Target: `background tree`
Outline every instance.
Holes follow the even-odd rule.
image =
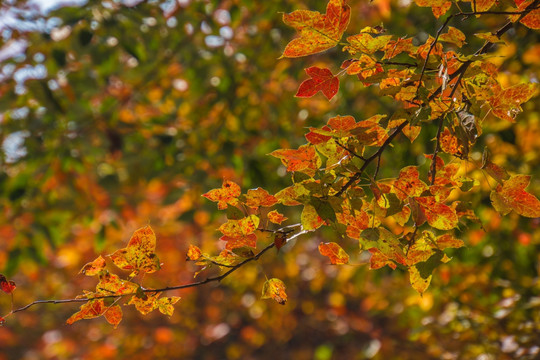
[[[128,236],[149,222],[157,233],[157,253],[164,265],[158,275],[145,277],[145,286],[156,288],[189,282],[197,267],[183,261],[190,242],[199,245],[205,253],[218,254],[216,240],[225,217],[200,195],[221,186],[223,178],[237,182],[245,190],[259,185],[274,193],[291,184],[285,168],[265,154],[302,145],[307,127],[319,128],[336,115],[354,115],[357,121],[396,107],[393,99],[382,97],[362,82],[341,78],[341,88],[331,103],[320,93],[309,99],[292,98],[306,78],[303,68],[331,68],[335,74],[340,63],[350,57],[336,48],[302,60],[277,59],[295,34],[276,14],[305,7],[300,3],[221,2],[119,4],[101,1],[44,13],[24,2],[3,5],[3,48],[24,47],[24,55],[7,56],[2,65],[3,150],[1,250],[0,264],[6,277],[16,280],[15,304],[38,298],[71,298],[96,283],[75,273],[98,253],[109,254],[126,246]],[[0,330],[2,352],[6,358],[25,358],[122,357],[271,358],[280,353],[295,359],[357,356],[361,358],[474,357],[484,354],[495,358],[536,357],[538,339],[538,221],[511,214],[501,219],[490,205],[489,191],[497,186],[483,171],[469,172],[478,189],[459,199],[471,202],[486,232],[478,225],[460,226],[458,234],[468,247],[448,253],[455,259],[439,268],[423,298],[407,286],[406,270],[367,271],[368,255],[357,253],[358,241],[340,239],[335,228],[326,228],[297,239],[274,254],[252,261],[217,287],[207,286],[168,295],[183,297],[171,319],[152,313],[141,319],[133,312],[125,311],[123,323],[114,332],[101,321],[79,323],[68,329],[57,327],[76,310],[69,306],[34,307],[19,314]],[[533,101],[525,103],[516,125],[490,114],[482,121],[483,134],[468,152],[473,161],[480,162],[484,146],[490,150],[492,160],[513,175],[531,173],[538,161],[538,109]],[[351,25],[345,37],[383,22],[386,34],[409,35],[415,47],[425,43],[429,35],[435,36],[447,17],[434,18],[431,9],[409,4],[380,1],[351,3]],[[504,89],[533,79],[538,76],[537,33],[520,24],[508,29],[487,60],[499,68],[494,76]],[[439,127],[429,123],[412,145],[400,135],[390,153],[381,157],[378,179],[396,177],[404,165],[421,165],[425,175],[432,167],[422,154],[432,154]],[[475,38],[470,34],[496,31],[507,22],[505,14],[491,14],[448,22],[468,36],[458,51],[469,55],[483,46],[485,38]],[[259,299],[265,275],[285,281],[289,304],[284,307]],[[337,268],[318,252],[320,242],[338,242],[350,255],[349,265]],[[426,79],[444,78],[444,69],[434,54],[434,65],[426,61]],[[475,11],[471,3],[450,4],[452,13]],[[492,11],[513,11],[528,4],[500,3]],[[279,209],[294,222],[301,214],[295,209]],[[2,309],[10,309],[10,296],[2,296]],[[325,13],[320,4],[310,7]],[[527,190],[535,194],[535,183]]]

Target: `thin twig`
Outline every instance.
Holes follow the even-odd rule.
[[[362,166],[348,181],[334,196],[339,197],[350,187],[356,182],[358,181],[370,163],[378,157],[381,156],[384,150],[403,129],[408,123],[407,119],[404,122],[400,124],[388,138],[374,154],[367,158]]]
[[[430,170],[431,178],[430,185],[433,185],[435,183],[436,169],[436,161],[438,153],[441,150],[440,145],[440,140],[443,127],[444,119],[444,114],[439,117],[438,131],[437,129],[436,142],[435,149],[431,161]]]

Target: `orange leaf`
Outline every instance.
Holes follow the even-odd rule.
[[[227,204],[236,205],[238,202],[237,198],[241,193],[241,188],[235,183],[231,181],[224,181],[221,189],[214,189],[202,195],[211,201],[218,202],[218,209],[222,210],[227,208]]]
[[[490,198],[495,209],[499,212],[504,215],[508,213],[512,210],[521,215],[526,217],[535,218],[540,217],[540,202],[536,197],[525,190],[525,188],[529,185],[530,179],[530,175],[515,175],[508,180],[504,181],[502,185],[498,185],[496,189],[491,192]]]
[[[160,298],[158,302],[157,303],[157,307],[160,312],[165,315],[172,316],[174,311],[174,309],[173,305],[177,303],[181,298],[179,297],[174,296],[172,297],[168,297]]]
[[[425,7],[431,7],[433,13],[436,18],[438,18],[446,13],[450,8],[452,4],[452,2],[447,0],[415,0],[415,2],[418,6]]]
[[[225,236],[232,237],[239,237],[251,234],[255,232],[258,227],[260,220],[256,215],[251,215],[239,220],[234,220],[230,219],[225,223],[221,225],[219,229]]]
[[[106,310],[103,315],[107,321],[108,322],[116,328],[117,328],[118,324],[121,322],[123,315],[121,308],[119,305],[114,305]]]
[[[224,235],[219,239],[227,242],[226,249],[231,250],[247,246],[247,247],[256,248],[257,235],[254,234],[242,235],[232,237]]]
[[[282,281],[276,278],[273,278],[266,281],[263,286],[262,294],[261,299],[273,299],[281,305],[285,305],[287,299],[287,295],[285,291],[286,290],[285,285]]]
[[[269,221],[276,224],[280,224],[284,221],[288,219],[287,217],[280,213],[276,210],[272,210],[274,211],[269,212],[267,216]]]
[[[322,164],[321,160],[317,154],[314,147],[309,145],[301,145],[298,150],[292,149],[284,149],[276,150],[269,154],[270,155],[275,157],[281,159],[282,163],[287,167],[287,171],[298,171],[306,173],[308,175],[313,176]]]
[[[187,258],[194,261],[199,259],[202,255],[202,253],[199,247],[195,246],[190,244],[188,250],[187,254]]]
[[[320,253],[324,256],[328,256],[332,264],[347,264],[349,261],[349,256],[338,244],[334,242],[324,243],[321,242],[318,248]]]
[[[155,234],[150,226],[146,226],[135,231],[126,248],[120,249],[113,254],[109,255],[116,266],[124,270],[134,270],[135,273],[142,271],[148,273],[154,272],[160,269],[160,262],[155,252],[156,242],[156,238]]]
[[[350,17],[350,8],[345,2],[345,0],[330,0],[326,9],[326,14],[321,14],[317,11],[299,10],[283,15],[283,19],[284,23],[296,29],[301,37],[292,40],[286,47],[282,57],[297,57],[309,55],[324,51],[337,45],[348,25]]]
[[[305,69],[306,73],[312,78],[302,82],[295,96],[298,97],[307,98],[311,97],[320,91],[330,100],[337,94],[339,87],[339,79],[331,73],[330,69],[315,67],[316,66]]]
[[[452,229],[456,227],[458,223],[458,218],[455,210],[448,206],[444,204],[440,203],[436,201],[435,197],[431,196],[426,196],[422,197],[416,197],[415,200],[420,206],[425,216],[428,223],[433,227],[442,230],[448,230]]]
[[[393,191],[400,200],[404,200],[409,197],[413,197],[420,196],[424,191],[428,189],[427,185],[419,179],[419,173],[416,167],[412,166],[409,166],[401,169],[398,179],[394,182],[393,187]]]
[[[256,189],[252,189],[248,190],[246,197],[246,205],[252,208],[265,207],[270,207],[276,204],[279,201],[272,195],[271,195],[265,190],[260,187]]]
[[[71,316],[66,322],[66,323],[70,325],[77,321],[84,319],[88,319],[95,318],[101,316],[105,312],[107,308],[104,304],[104,299],[95,299],[89,301],[81,306],[79,311]]]
[[[286,235],[285,235],[282,233],[277,233],[274,239],[274,243],[277,249],[278,250],[286,244],[287,240]]]
[[[333,137],[331,136],[325,135],[317,133],[318,129],[314,128],[310,128],[310,132],[305,135],[306,139],[312,144],[315,145],[325,143]],[[323,126],[322,130],[330,132],[332,130],[327,126]]]
[[[147,314],[154,310],[157,306],[157,300],[161,293],[159,292],[147,292],[142,294],[141,293],[141,297],[134,295],[127,304],[130,305],[134,305],[137,310],[143,315]]]
[[[99,282],[96,287],[96,293],[102,295],[119,295],[135,293],[139,287],[139,285],[135,283],[125,280],[120,279],[117,275],[106,272],[99,275]]]
[[[15,290],[16,286],[15,282],[11,280],[8,281],[6,277],[2,274],[0,274],[0,289],[6,293],[10,294]]]
[[[535,9],[530,12],[519,21],[526,26],[532,29],[540,29],[540,9]],[[522,11],[526,9],[533,2],[532,0],[526,1],[516,1],[515,2],[518,7],[517,11]],[[516,18],[513,20],[512,21],[516,21]]]
[[[104,258],[100,256],[97,258],[92,262],[88,263],[84,265],[80,272],[80,273],[84,274],[88,276],[94,276],[98,274],[105,269],[106,263]]]
[[[383,267],[387,265],[394,270],[395,270],[397,266],[394,262],[390,260],[390,258],[382,253],[382,252],[375,248],[368,249],[371,254],[370,263],[370,269],[378,269]]]
[[[518,113],[522,112],[521,104],[529,100],[536,92],[536,84],[532,83],[528,83],[524,84],[519,84],[503,90],[498,84],[493,90],[494,95],[487,100],[490,105],[491,105],[494,115],[500,118],[513,122]]]

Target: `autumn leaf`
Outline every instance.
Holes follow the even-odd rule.
[[[287,243],[287,238],[285,234],[281,233],[277,233],[274,238],[274,244],[278,250],[282,247]]]
[[[158,300],[157,305],[158,310],[163,314],[168,316],[172,316],[174,311],[174,309],[173,305],[177,303],[181,298],[176,296],[172,296],[174,297],[163,297]]]
[[[84,319],[89,319],[98,317],[102,315],[107,309],[104,303],[104,299],[94,299],[87,302],[81,306],[79,311],[71,316],[66,322],[66,323],[70,325],[77,321]]]
[[[282,281],[276,278],[273,278],[266,281],[263,286],[261,299],[273,299],[281,305],[285,305],[287,300],[287,295],[285,291],[286,290],[285,285]]]
[[[276,150],[268,155],[281,159],[282,163],[287,167],[287,171],[298,171],[306,173],[308,175],[313,176],[322,164],[321,160],[317,154],[314,147],[309,145],[302,145],[297,150],[293,149],[284,149]]]
[[[235,183],[231,181],[224,181],[221,189],[214,189],[202,195],[211,201],[218,202],[218,209],[222,210],[227,208],[227,204],[236,205],[238,202],[237,198],[241,193],[241,188]]]
[[[302,82],[295,96],[303,98],[308,98],[313,96],[320,90],[329,101],[337,94],[339,87],[339,79],[335,76],[332,73],[329,69],[316,67],[315,66],[305,69],[306,73],[312,78]]]
[[[375,248],[391,260],[401,264],[406,264],[406,259],[400,241],[393,233],[382,227],[370,228],[363,231],[359,240],[359,244],[363,250],[368,250]]]
[[[115,274],[106,272],[99,275],[99,282],[96,287],[96,294],[103,295],[122,295],[134,293],[139,289],[139,285],[130,281],[125,280],[121,279]]]
[[[134,270],[134,275],[140,271],[148,273],[152,273],[160,269],[160,262],[155,252],[156,242],[156,238],[155,234],[150,226],[144,226],[146,227],[136,230],[132,236],[126,248],[120,249],[110,255],[109,255],[115,265],[124,270]]]
[[[117,328],[118,324],[121,322],[123,315],[121,308],[119,305],[114,305],[106,310],[103,314],[108,323],[109,323],[115,327],[113,328]]]
[[[452,229],[456,227],[458,223],[458,218],[456,213],[454,209],[446,205],[436,201],[435,197],[431,196],[424,196],[422,197],[416,197],[415,200],[420,206],[424,214],[429,225],[437,229],[444,230],[448,230]]]
[[[248,206],[255,209],[259,207],[270,207],[276,204],[278,201],[275,196],[271,195],[265,190],[260,187],[256,189],[251,189],[247,191],[245,203]]]
[[[218,229],[224,234],[220,239],[227,242],[226,247],[229,250],[246,246],[254,248],[256,247],[256,243],[257,237],[254,233],[258,228],[260,220],[256,215],[251,215],[247,217],[239,220],[229,220]]]
[[[481,169],[485,170],[488,174],[500,184],[503,184],[505,180],[509,180],[510,176],[505,169],[497,165],[491,161],[489,153],[486,148],[483,153]]]
[[[393,187],[393,191],[399,199],[403,201],[409,197],[413,197],[420,196],[424,191],[428,189],[427,185],[423,181],[419,179],[419,173],[417,168],[413,166],[409,166],[402,169],[399,174],[398,179],[394,182]]]
[[[425,7],[431,7],[433,13],[436,18],[438,18],[446,13],[450,8],[452,4],[452,2],[447,0],[415,0],[415,2],[418,6]]]
[[[11,280],[8,281],[6,277],[2,274],[0,274],[0,289],[4,292],[8,294],[10,294],[15,290],[16,286],[15,282]]]
[[[227,242],[226,249],[231,250],[247,246],[247,247],[256,248],[257,238],[256,234],[250,234],[246,235],[239,235],[234,237],[225,235],[219,239]]]
[[[395,270],[397,266],[395,262],[391,261],[391,259],[376,248],[372,248],[368,250],[371,254],[370,263],[370,269],[378,269],[383,267],[387,265],[394,270]]]
[[[340,245],[334,242],[325,243],[321,242],[318,248],[321,255],[326,256],[330,259],[331,263],[336,265],[345,264],[349,263],[349,255],[342,249]]]
[[[280,224],[284,221],[288,219],[287,217],[280,213],[276,210],[271,210],[267,215],[269,221],[276,224]]]
[[[462,47],[465,43],[466,38],[462,31],[454,27],[450,26],[448,28],[448,32],[440,35],[439,40],[442,41],[452,43],[458,46],[458,47]]]
[[[523,17],[520,21],[523,25],[536,30],[540,29],[540,9],[536,9],[531,11]],[[515,2],[518,7],[517,11],[523,11],[534,2],[531,0],[526,1],[520,0],[516,0]],[[516,15],[512,21],[518,20]]]
[[[386,35],[374,37],[367,33],[361,33],[356,35],[348,37],[347,41],[350,45],[344,47],[343,51],[347,51],[353,55],[355,55],[358,51],[366,54],[372,54],[386,47],[386,46],[393,37],[390,35]]]
[[[330,0],[326,9],[326,14],[321,14],[317,11],[301,10],[297,10],[291,13],[282,15],[284,23],[296,29],[300,37],[293,40],[287,45],[283,53],[282,57],[299,57],[313,54],[327,50],[337,45],[341,38],[349,23],[350,15],[350,8],[345,2],[345,0]]]
[[[197,260],[202,257],[202,253],[199,247],[195,246],[190,244],[188,250],[187,255],[187,259],[190,260],[194,261]]]
[[[105,259],[101,256],[100,256],[93,261],[84,265],[80,272],[81,273],[88,276],[94,276],[98,274],[105,269],[106,264]]]
[[[301,222],[303,229],[310,231],[318,228],[324,224],[324,220],[320,217],[316,209],[312,205],[306,204],[302,212],[301,217]]]
[[[519,84],[503,90],[498,84],[493,89],[494,95],[487,100],[491,106],[494,115],[502,119],[514,122],[515,117],[522,111],[521,105],[530,99],[536,93],[536,84],[532,83],[525,84]]]
[[[525,190],[525,189],[529,184],[531,176],[526,175],[516,175],[498,185],[496,189],[492,191],[490,197],[494,208],[499,212],[504,215],[508,214],[512,210],[521,215],[526,217],[535,218],[540,217],[540,202],[536,197]]]
[[[481,12],[489,10],[497,1],[498,0],[463,0],[466,2],[470,2],[474,4],[475,8],[473,6],[473,10]]]
[[[411,286],[419,293],[422,294],[426,291],[430,284],[432,277],[430,274],[427,278],[423,278],[418,270],[416,266],[412,266],[410,267],[409,268],[409,273]]]

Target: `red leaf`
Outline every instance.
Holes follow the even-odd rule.
[[[10,294],[15,290],[16,286],[15,282],[11,280],[8,281],[6,277],[4,275],[0,274],[0,289],[6,293]]]
[[[311,97],[320,91],[330,100],[335,96],[339,88],[339,79],[331,73],[330,69],[315,67],[316,66],[305,69],[306,73],[312,78],[302,82],[295,96],[307,98]]]
[[[284,149],[276,150],[269,154],[270,155],[280,159],[285,166],[287,166],[287,171],[297,171],[304,172],[312,177],[322,164],[320,157],[317,154],[313,146],[303,145],[296,149]]]

